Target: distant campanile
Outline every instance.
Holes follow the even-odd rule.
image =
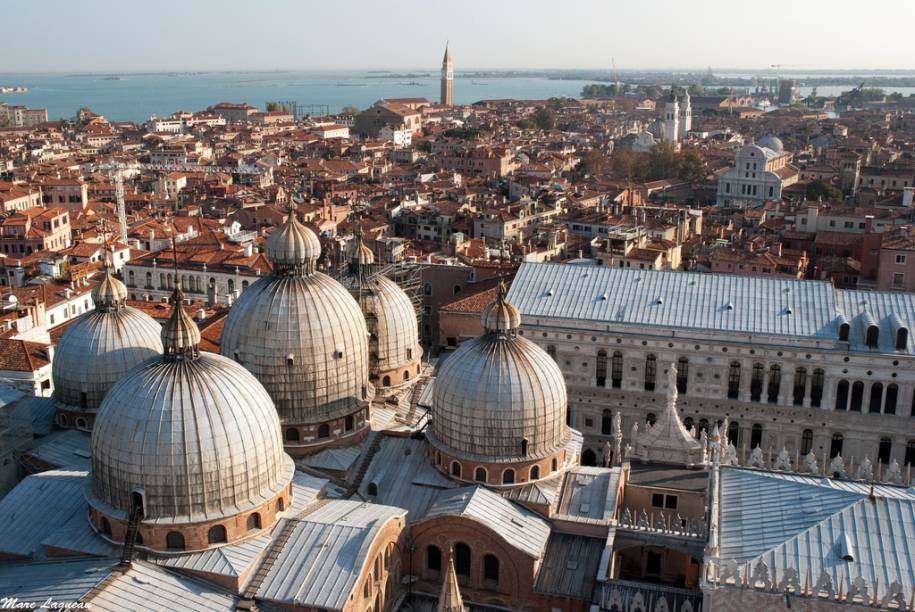
[[[440,103],[445,106],[453,106],[453,65],[449,46],[446,42],[446,47],[442,64],[441,75],[441,88]]]

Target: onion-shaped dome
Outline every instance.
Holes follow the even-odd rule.
[[[98,408],[111,386],[137,365],[162,353],[161,326],[147,314],[125,305],[127,293],[123,283],[106,271],[105,277],[92,292],[95,309],[81,317],[69,326],[56,347],[52,367],[52,376],[55,389],[54,397],[62,404],[89,409]]]
[[[118,518],[130,514],[134,493],[142,493],[143,521],[161,525],[206,521],[236,515],[266,504],[289,485],[294,471],[292,460],[283,451],[279,421],[269,396],[256,379],[241,366],[217,354],[201,353],[196,345],[183,344],[199,336],[183,328],[195,325],[190,318],[181,317],[180,291],[175,292],[175,312],[162,331],[166,354],[140,365],[112,387],[98,414],[92,438],[92,490],[89,501],[98,512]]]
[[[783,142],[777,136],[769,134],[763,137],[756,143],[759,146],[768,148],[777,153],[782,153],[784,150]]]
[[[563,375],[555,362],[543,349],[516,333],[520,319],[515,308],[505,299],[504,288],[500,287],[495,301],[483,316],[488,330],[485,335],[465,342],[442,363],[434,383],[432,431],[430,439],[435,446],[453,454],[497,461],[525,460],[545,457],[560,450],[567,442],[570,434],[566,424],[567,394]]]
[[[374,254],[370,248],[360,239],[353,255],[353,262],[359,266],[370,266],[374,264]]]
[[[288,253],[275,260],[278,249],[267,252],[274,266],[274,273],[260,279],[245,290],[232,307],[224,325],[221,340],[221,353],[244,365],[269,392],[284,424],[314,424],[348,416],[365,408],[373,393],[369,380],[368,351],[368,333],[365,321],[357,303],[342,285],[324,274],[314,271],[314,265],[289,264]],[[312,234],[291,215],[273,234],[291,235],[298,231],[289,228],[296,226]],[[321,252],[315,251],[310,256],[316,258]]]
[[[290,207],[286,221],[279,226],[267,239],[265,247],[265,254],[277,270],[296,270],[303,267],[308,273],[314,270],[314,266],[321,253],[320,241],[312,231],[297,220],[294,209]]]

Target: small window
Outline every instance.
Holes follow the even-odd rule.
[[[485,468],[481,467],[477,467],[475,471],[475,481],[480,482],[487,482],[487,473]]]
[[[324,439],[330,437],[330,430],[328,424],[323,424],[318,427],[317,435],[319,439]]]
[[[460,463],[454,460],[451,465],[451,475],[460,478],[462,469]]]
[[[182,534],[178,532],[169,532],[166,536],[166,546],[168,550],[185,550],[185,543],[184,538]]]
[[[253,513],[248,516],[247,521],[247,530],[250,531],[262,528],[261,527],[261,518],[259,513]]]
[[[502,484],[513,484],[515,481],[515,474],[514,470],[509,468],[504,470],[502,476]]]
[[[285,434],[285,438],[287,442],[292,442],[299,441],[300,437],[299,432],[296,428],[287,428]]]
[[[428,570],[436,572],[441,571],[441,551],[437,546],[429,545],[426,549],[426,566]]]
[[[225,543],[227,540],[226,528],[222,525],[215,525],[209,529],[208,534],[208,543],[210,544]]]
[[[456,543],[454,546],[454,557],[455,571],[458,576],[470,577],[471,561],[471,553],[470,548],[467,544],[461,543]]]
[[[536,480],[540,478],[540,473],[539,466],[534,465],[536,466],[531,467],[529,479],[532,480]]]
[[[499,562],[498,558],[491,554],[485,554],[483,560],[483,576],[484,580],[492,582],[499,582]]]

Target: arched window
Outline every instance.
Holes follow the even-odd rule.
[[[458,461],[453,461],[451,465],[451,475],[460,478],[461,476],[461,465]]]
[[[763,428],[761,424],[754,424],[751,429],[751,435],[750,444],[751,450],[762,446],[762,440]]]
[[[181,533],[172,531],[174,532],[168,532],[166,536],[166,548],[169,550],[185,550],[185,543],[183,535]]]
[[[502,476],[502,484],[513,484],[515,481],[515,473],[513,469],[509,468],[503,471]]]
[[[317,433],[319,439],[327,438],[330,436],[330,432],[329,425],[325,423],[319,426]]]
[[[285,438],[287,442],[292,442],[299,441],[300,439],[299,431],[295,428],[287,428],[285,432]]]
[[[557,360],[556,346],[552,345],[547,345],[546,350],[549,356],[555,361]]]
[[[480,482],[487,482],[487,473],[485,468],[481,467],[477,467],[475,470],[475,481]]]
[[[678,393],[684,394],[687,392],[688,384],[689,362],[687,357],[679,357],[677,364],[677,368],[676,385]]]
[[[896,335],[895,349],[899,351],[907,349],[908,339],[908,330],[905,328],[898,328]]]
[[[656,367],[657,369],[656,356],[653,354],[649,354],[646,358],[644,385],[644,389],[647,391],[654,391],[656,382]]]
[[[739,424],[735,421],[731,421],[728,426],[727,437],[728,441],[736,447],[739,446]]]
[[[889,438],[881,438],[879,443],[878,452],[878,458],[879,462],[885,464],[889,464],[890,460],[891,453],[892,447],[892,440]]]
[[[100,524],[100,530],[102,534],[110,537],[112,534],[111,527],[110,523],[106,517],[101,517]]]
[[[606,387],[607,373],[607,353],[604,349],[597,352],[596,363],[596,385],[600,387]]]
[[[261,519],[260,514],[255,512],[251,514],[247,517],[247,522],[246,526],[248,531],[262,528],[261,527]]]
[[[646,416],[646,421],[649,425],[654,426],[655,423],[657,419],[656,420],[656,415],[653,413],[648,413]]]
[[[811,381],[811,406],[815,407],[819,407],[821,406],[825,383],[825,373],[823,369],[814,369]]]
[[[456,295],[460,293],[462,289],[460,285],[454,285],[453,288],[453,295]]]
[[[601,426],[601,433],[604,435],[608,435],[612,433],[612,412],[606,409],[602,411]]]
[[[582,466],[597,466],[597,458],[596,454],[592,449],[588,448],[582,452],[580,462]]]
[[[442,567],[441,550],[436,546],[430,545],[426,547],[426,566],[429,571],[440,572]]]
[[[531,467],[530,471],[529,480],[536,480],[540,478],[540,473],[539,466],[536,465]]]
[[[234,280],[233,279],[229,279],[227,284],[228,286],[228,292],[230,293],[234,292],[235,286]]]
[[[615,389],[620,389],[623,385],[623,354],[618,351],[613,351],[613,360],[610,365],[610,384]]]
[[[275,510],[276,512],[280,512],[284,511],[285,507],[285,504],[283,498],[278,498],[275,505]]]
[[[863,404],[864,390],[864,384],[860,381],[855,381],[852,385],[851,397],[849,409],[853,411],[861,412]]]
[[[734,361],[730,363],[728,375],[728,386],[727,397],[730,399],[739,399],[740,385],[741,367],[740,362]]]
[[[753,366],[750,388],[752,401],[760,401],[763,387],[764,377],[764,365],[761,363],[755,363]]]
[[[470,547],[466,544],[458,542],[454,546],[454,562],[456,575],[470,577],[471,565],[471,554]]]
[[[382,382],[382,386],[385,387],[389,387],[391,383],[391,381],[390,376],[385,376],[383,377]]]
[[[344,426],[346,432],[352,431],[354,428],[354,417],[351,415],[349,415],[345,417],[345,428]]]
[[[795,373],[793,395],[793,401],[794,405],[800,406],[802,405],[806,394],[807,374],[806,368],[802,367],[797,367]]]
[[[404,371],[403,374],[403,382],[405,382],[409,381],[410,377],[409,371]]]
[[[879,327],[875,325],[867,326],[866,333],[866,345],[871,348],[877,348],[879,343]]]
[[[499,582],[499,562],[498,558],[491,554],[485,554],[483,560],[483,579],[486,581],[495,582]]]
[[[835,433],[832,437],[830,448],[830,458],[834,458],[842,452],[844,439],[843,435],[840,433]]]
[[[887,385],[884,403],[884,414],[895,414],[897,405],[898,395],[898,385],[892,383]]]
[[[813,432],[809,429],[805,429],[802,433],[801,439],[800,452],[801,455],[806,455],[810,453],[812,449],[813,443]]]
[[[842,379],[837,385],[836,393],[835,410],[847,410],[849,394],[849,381]]]
[[[770,368],[770,372],[767,393],[767,398],[769,403],[777,403],[780,388],[781,374],[781,366],[777,364],[772,364]]]
[[[428,296],[432,296],[433,294],[433,289],[431,284],[429,283],[425,283],[424,286],[424,295]]]
[[[557,467],[558,463],[556,458],[553,458],[551,462],[551,472],[555,472],[557,469]]]
[[[227,540],[227,535],[225,527],[222,525],[215,525],[208,530],[208,543],[212,544],[221,543],[225,543]]]
[[[849,338],[850,326],[848,323],[842,323],[839,327],[839,341],[848,341]]]
[[[883,385],[879,381],[872,384],[868,409],[870,413],[880,413],[883,397]]]

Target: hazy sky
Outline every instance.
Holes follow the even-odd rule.
[[[880,0],[866,4],[853,0],[635,0],[352,0],[315,2],[310,0],[163,0],[144,2],[129,0],[0,0],[0,13],[6,18],[0,42],[0,71],[114,71],[256,69],[432,68],[438,66],[446,38],[451,40],[456,69],[495,68],[606,68],[614,57],[618,68],[766,68],[775,63],[800,70],[816,68],[915,69],[915,0]]]

